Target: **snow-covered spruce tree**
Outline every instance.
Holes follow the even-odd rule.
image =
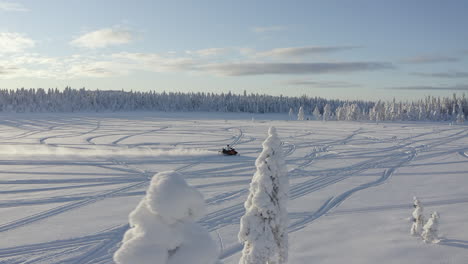
[[[438,234],[439,216],[437,212],[432,212],[431,217],[424,226],[423,229],[422,235],[421,235],[425,243],[437,243],[441,241],[438,238]]]
[[[289,112],[289,116],[290,120],[293,120],[294,116],[294,112],[292,108],[290,108]]]
[[[421,234],[422,228],[424,224],[423,208],[419,200],[415,197],[413,198],[413,207],[415,208],[412,214],[412,225],[410,233],[415,236]]]
[[[298,113],[297,120],[302,121],[306,118],[305,117],[304,110],[302,106],[301,105],[298,111]]]
[[[465,118],[463,112],[461,112],[457,114],[456,118],[456,122],[459,124],[463,124],[465,120]]]
[[[331,106],[328,104],[327,103],[324,107],[323,116],[323,121],[327,121],[330,120],[332,114],[331,110]]]
[[[194,222],[203,215],[205,210],[205,205],[203,197],[195,188],[189,186],[178,172],[170,172],[157,173],[153,178],[145,196],[129,216],[130,228],[125,234],[121,246],[114,254],[114,261],[119,264],[216,264],[218,257],[218,248],[207,231]]]
[[[336,108],[335,113],[336,120],[340,121],[341,120],[346,120],[346,113],[348,106],[346,103],[344,105]]]
[[[239,235],[239,241],[244,244],[240,264],[282,264],[287,263],[288,255],[288,236],[287,231],[288,223],[287,206],[289,183],[286,167],[281,146],[281,142],[274,127],[269,128],[269,136],[263,143],[263,150],[256,161],[256,171],[251,182],[249,195],[244,205],[246,210],[245,214],[241,219],[241,223]]]
[[[459,103],[458,110],[458,114],[456,116],[456,121],[459,125],[460,124],[464,123],[465,119],[465,114],[464,116],[463,110],[461,106],[461,103]]]
[[[313,114],[314,119],[316,120],[320,120],[321,118],[321,114],[318,108],[318,106],[316,106],[312,114]]]

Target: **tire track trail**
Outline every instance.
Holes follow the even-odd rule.
[[[104,243],[113,244],[117,244],[121,238],[124,232],[128,229],[129,225],[121,225],[107,230],[86,236],[68,239],[29,245],[0,249],[0,258],[8,258],[21,256],[22,257],[30,255],[35,255],[52,251],[72,249],[92,246],[94,254],[90,254],[89,258],[96,257],[97,254],[106,253],[98,249],[103,249]],[[86,260],[87,256],[75,257],[65,263],[85,263],[77,261]],[[107,245],[107,249],[112,248]]]
[[[144,181],[146,182],[141,182],[109,191],[103,193],[95,196],[84,199],[84,200],[60,206],[23,218],[4,224],[0,225],[0,233],[12,230],[35,222],[57,215],[68,211],[88,205],[110,197],[115,196],[120,193],[139,188],[143,187],[148,182]]]
[[[122,141],[132,137],[146,134],[153,133],[159,131],[165,130],[165,129],[169,128],[169,126],[165,126],[160,128],[147,131],[137,133],[124,136],[116,140],[111,143],[113,145],[117,145]]]

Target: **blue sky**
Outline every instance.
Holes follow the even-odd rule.
[[[238,93],[247,92],[294,96],[306,95],[330,98],[369,99],[413,99],[428,95],[448,95],[468,91],[468,32],[467,1],[396,0],[314,1],[188,1],[56,0],[0,1],[0,88],[61,88],[68,86],[93,89],[177,91],[233,92]]]

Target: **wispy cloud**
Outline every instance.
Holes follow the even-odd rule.
[[[287,27],[283,26],[257,26],[259,27],[255,27],[251,28],[252,31],[256,33],[261,33],[274,32],[283,31],[287,30]]]
[[[89,49],[103,48],[109,46],[116,45],[120,45],[128,43],[132,41],[135,35],[130,30],[118,28],[106,28],[102,29],[83,34],[72,41],[71,40],[71,44],[78,47],[91,48]]]
[[[57,57],[49,57],[31,53],[13,53],[2,57],[2,66],[0,70],[3,78],[22,78],[26,77],[60,79],[68,79],[85,77],[102,78],[117,76],[123,76],[140,71],[164,73],[169,72],[178,72],[208,74],[227,76],[273,75],[292,75],[338,73],[344,73],[393,69],[393,64],[386,62],[323,62],[315,63],[282,61],[278,62],[248,61],[253,58],[249,55],[242,55],[240,50],[235,48],[223,49],[214,48],[181,53],[140,53],[124,52],[103,54],[86,54]],[[345,87],[346,83],[313,83],[309,81],[296,81],[295,85],[308,85]],[[234,53],[239,52],[240,57],[236,59],[219,57],[213,55],[228,51]]]
[[[402,63],[413,64],[423,64],[440,63],[455,62],[460,61],[460,58],[452,57],[448,56],[428,55],[424,55],[422,56],[418,56],[406,58],[401,60]]]
[[[46,57],[38,54],[19,53],[4,57],[2,60],[3,65],[0,69],[0,74],[3,79],[24,78],[29,78],[67,79],[79,77],[106,77],[111,76],[108,72],[116,69],[120,69],[119,75],[123,74],[121,73],[120,66],[108,60],[92,57],[88,57],[80,55],[75,55],[63,57]]]
[[[329,53],[346,50],[355,49],[360,47],[354,46],[306,46],[304,47],[298,47],[278,48],[270,50],[257,53],[256,55],[262,57],[299,57],[312,54],[318,54]]]
[[[71,65],[69,69],[65,71],[67,78],[88,77],[100,78],[105,77],[109,77],[121,75],[126,74],[126,71],[120,67],[118,70],[115,70],[115,64],[109,61],[98,61],[96,62]]]
[[[468,78],[468,72],[456,71],[452,71],[448,72],[440,72],[430,73],[414,72],[410,74],[412,75],[424,77],[446,78]]]
[[[294,86],[304,86],[314,88],[349,88],[360,87],[361,85],[340,81],[322,81],[302,80],[291,80],[284,82],[284,84]]]
[[[231,76],[257,75],[276,74],[313,74],[334,73],[338,73],[362,71],[369,71],[391,69],[395,67],[391,63],[379,62],[330,62],[328,63],[227,63],[211,64],[200,67],[200,70],[212,72],[220,75]]]
[[[35,43],[33,40],[19,33],[0,32],[0,54],[3,53],[12,53],[21,52],[26,49],[34,47]]]
[[[205,57],[222,55],[227,53],[231,51],[231,49],[229,48],[208,48],[206,49],[194,50],[190,50],[186,51],[187,54],[192,55],[202,56]]]
[[[75,55],[60,57],[45,57],[35,53],[25,54],[14,54],[2,58],[2,64],[0,68],[0,76],[4,79],[23,78],[27,77],[36,78],[46,78],[62,80],[69,79],[86,77],[97,78],[103,78],[115,76],[124,76],[136,71],[163,72],[187,72],[193,70],[195,63],[199,63],[190,58],[182,57],[173,57],[150,53],[131,53],[124,52],[120,53],[99,55]]]
[[[164,56],[159,54],[151,53],[135,53],[122,52],[110,55],[113,59],[117,59],[118,62],[127,66],[133,69],[149,71],[158,72],[174,72],[191,71],[198,65],[203,62],[196,60],[190,57],[182,57]]]
[[[10,2],[6,2],[0,1],[0,11],[6,11],[21,12],[25,12],[29,11],[29,10],[19,3]]]
[[[447,86],[413,86],[393,87],[389,87],[384,89],[399,90],[423,90],[421,91],[428,90],[437,90],[456,91],[468,91],[468,84],[457,84],[459,85]]]
[[[0,66],[0,76],[4,75],[8,75],[12,74],[19,69],[16,67],[8,67]]]

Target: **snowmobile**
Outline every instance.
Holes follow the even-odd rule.
[[[224,148],[219,152],[222,153],[224,155],[230,156],[235,155],[239,155],[237,151],[233,148],[228,145],[226,145],[228,146]]]

